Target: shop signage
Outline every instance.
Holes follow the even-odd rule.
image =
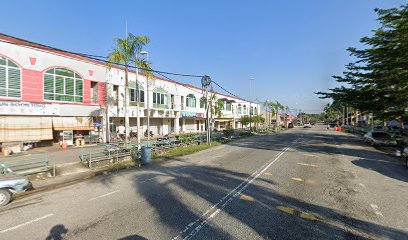
[[[184,110],[182,113],[182,118],[204,118],[204,113],[187,112],[185,112]]]
[[[25,102],[0,101],[0,114],[3,115],[59,115],[60,113],[59,105],[53,104],[44,104]]]

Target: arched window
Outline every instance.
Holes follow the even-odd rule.
[[[129,85],[130,103],[132,104],[137,102],[137,91],[136,82],[130,82]],[[144,92],[144,88],[139,83],[138,85],[139,93],[140,99],[139,97],[139,102],[144,103],[144,97],[145,99]]]
[[[153,107],[156,108],[168,108],[168,100],[167,93],[164,89],[160,88],[156,88],[153,92]]]
[[[200,108],[206,108],[207,104],[207,99],[205,97],[201,97],[200,100]]]
[[[247,114],[247,109],[246,105],[243,105],[243,114]]]
[[[0,97],[20,98],[21,96],[21,70],[15,63],[10,60],[0,56]]]
[[[238,114],[242,114],[242,108],[241,104],[238,104],[237,110]]]
[[[227,101],[225,105],[226,112],[227,111],[231,111],[232,110],[231,106],[232,106],[231,102],[229,102]]]
[[[83,79],[76,73],[70,70],[63,68],[54,68],[49,70],[44,73],[44,99],[47,100],[61,101],[72,102],[83,102]]]
[[[186,98],[186,106],[192,108],[196,108],[196,99],[194,95],[192,94],[188,94]]]

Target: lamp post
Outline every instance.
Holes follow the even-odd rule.
[[[147,141],[149,147],[150,145],[150,116],[149,93],[149,82],[148,75],[146,75],[146,100],[147,118]],[[148,63],[148,59],[149,53],[147,51],[141,51],[140,54],[145,55],[146,55],[146,60]]]
[[[250,110],[249,108],[250,118],[250,132],[252,132],[252,113],[253,115],[252,109],[251,102],[252,104],[251,95],[252,85],[251,82],[256,79],[254,78],[250,78],[249,81],[250,79],[249,84],[250,82],[249,86],[250,84],[249,92]]]

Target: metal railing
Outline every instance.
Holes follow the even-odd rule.
[[[136,145],[127,143],[115,143],[111,144],[100,144],[101,148],[94,150],[88,150],[83,148],[81,153],[80,158],[81,163],[89,168],[93,168],[98,163],[107,161],[109,164],[113,164],[118,163],[124,161],[137,160],[139,156],[138,150]]]
[[[0,159],[0,174],[28,174],[36,172],[48,171],[50,169],[49,164],[49,156],[48,152],[32,152],[28,154],[21,154],[14,156],[10,156],[6,158]]]

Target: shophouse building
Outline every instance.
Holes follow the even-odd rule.
[[[81,136],[88,135],[99,136],[102,141],[106,141],[109,135],[107,132],[115,133],[124,128],[125,94],[125,73],[123,69],[115,67],[110,68],[103,62],[98,61],[79,55],[6,35],[0,33],[0,143],[17,142],[57,143],[69,139],[73,141],[75,136]],[[139,115],[141,119],[141,129],[144,133],[147,128],[147,116],[149,113],[150,129],[155,135],[174,134],[205,131],[206,103],[202,99],[204,95],[201,89],[195,86],[189,85],[158,77],[148,80],[144,74],[138,74],[136,82],[136,74],[133,70],[129,72],[129,85],[130,105],[128,111],[132,131],[137,131],[136,84],[139,86],[140,102]],[[224,103],[221,117],[214,117],[213,122],[214,129],[221,130],[228,128],[240,128],[239,118],[243,115],[249,115],[251,105],[254,114],[259,114],[260,109],[258,104],[251,103],[235,97],[214,93],[217,99],[221,99]],[[147,112],[147,100],[151,111]]]

